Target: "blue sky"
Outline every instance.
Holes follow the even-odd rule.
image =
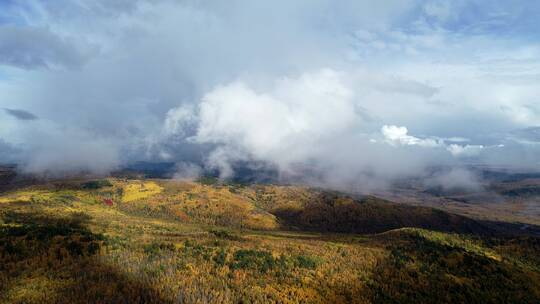
[[[446,164],[458,167],[473,163],[534,169],[539,168],[539,139],[534,128],[540,126],[540,20],[540,3],[533,1],[417,1],[413,0],[367,1],[175,1],[169,0],[99,1],[26,1],[0,1],[0,109],[0,159],[19,162],[26,171],[37,172],[107,171],[133,160],[169,161],[219,169],[223,176],[233,174],[235,162],[260,162],[294,176],[308,166],[325,173],[323,178],[335,183],[350,182],[367,174],[385,179],[420,173],[432,164]],[[20,119],[23,110],[37,119]]]

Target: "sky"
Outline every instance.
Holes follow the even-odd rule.
[[[393,179],[424,174],[428,168],[441,165],[456,168],[448,174],[459,179],[468,164],[536,170],[540,168],[540,9],[540,2],[527,0],[492,1],[486,0],[389,0],[385,1],[343,0],[248,1],[232,0],[201,1],[191,0],[0,0],[0,162],[17,163],[25,172],[55,174],[86,172],[105,174],[133,161],[176,162],[180,176],[216,169],[222,177],[234,176],[237,164],[276,170],[282,178],[295,178],[318,184],[375,187]]]

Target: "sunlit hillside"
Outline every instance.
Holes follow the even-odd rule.
[[[0,302],[5,303],[364,303],[539,303],[540,296],[540,239],[517,231],[498,230],[496,224],[476,220],[430,208],[399,205],[373,197],[355,198],[338,193],[293,186],[223,184],[212,180],[193,182],[162,180],[105,179],[80,181],[59,181],[12,190],[0,194]]]

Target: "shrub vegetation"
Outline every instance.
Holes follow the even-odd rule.
[[[499,234],[481,222],[428,208],[400,206],[374,198],[354,199],[343,195],[298,187],[259,185],[235,187],[211,184],[149,180],[108,179],[108,184],[61,187],[53,185],[37,185],[0,194],[0,303],[540,303],[540,240],[536,236]],[[112,207],[102,204],[104,198],[114,200]]]

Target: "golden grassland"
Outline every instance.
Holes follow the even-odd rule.
[[[152,196],[160,193],[164,189],[156,183],[151,181],[150,182],[144,181],[131,181],[121,185],[122,192],[123,190],[122,197],[122,202],[129,202],[141,200]]]
[[[348,197],[300,187],[260,185],[208,185],[190,182],[109,179],[97,182],[38,185],[0,195],[0,303],[474,303],[539,303],[540,296],[540,241],[533,237],[502,237],[450,232],[453,225],[476,229],[474,225],[462,219],[444,215],[430,209],[407,209],[371,198],[360,203]],[[343,223],[354,232],[368,230],[359,225],[372,225],[376,231],[362,234],[346,233],[331,226]],[[113,200],[112,207],[103,202],[107,199]],[[379,216],[379,221],[367,219]],[[419,222],[410,221],[413,215]],[[415,226],[433,229],[410,228]]]

